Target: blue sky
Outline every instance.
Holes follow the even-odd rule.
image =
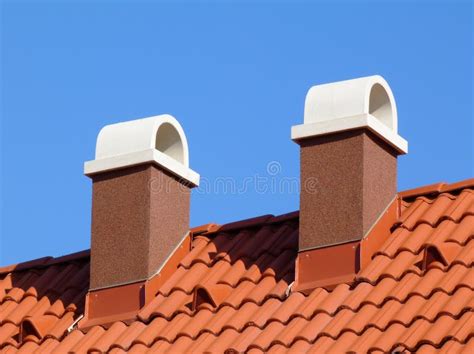
[[[359,2],[264,2],[237,4],[229,2],[163,2],[120,3],[83,1],[76,3],[3,1],[2,6],[1,37],[1,223],[0,266],[47,255],[56,256],[88,248],[90,237],[91,182],[83,173],[83,161],[93,159],[97,132],[106,124],[165,113],[173,114],[185,128],[190,148],[191,167],[213,184],[218,177],[233,178],[239,187],[247,177],[268,176],[267,165],[274,160],[279,165],[272,179],[299,178],[299,147],[290,140],[290,126],[303,122],[304,95],[311,85],[376,74],[382,74],[392,87],[398,106],[400,135],[409,141],[409,154],[399,158],[398,188],[402,190],[440,181],[453,182],[472,177],[474,161],[472,86],[473,34],[472,3],[455,1],[379,3]],[[225,193],[222,189],[192,193],[191,226],[212,222],[222,223],[264,214],[280,214],[298,209],[299,196],[290,190],[279,192],[250,188],[244,193]]]

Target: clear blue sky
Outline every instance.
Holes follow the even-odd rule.
[[[399,159],[399,190],[442,181],[453,182],[473,176],[473,108],[472,104],[473,16],[472,3],[455,1],[382,4],[363,2],[266,2],[238,5],[228,2],[178,3],[142,2],[124,3],[98,2],[60,3],[4,1],[2,5],[1,101],[1,199],[2,203],[0,265],[51,255],[56,256],[88,248],[90,237],[91,181],[83,175],[83,161],[93,159],[97,132],[106,124],[165,113],[173,114],[185,128],[190,147],[191,167],[212,183],[219,177],[234,177],[238,185],[248,176],[265,176],[268,162],[277,161],[282,168],[273,178],[297,178],[299,174],[299,147],[290,140],[290,127],[302,122],[305,93],[311,85],[376,74],[383,74],[393,89],[398,106],[400,135],[409,141],[409,154]],[[276,193],[249,188],[246,193],[193,193],[191,226],[213,221],[221,223],[269,213],[278,214],[298,209],[299,197],[295,192]]]

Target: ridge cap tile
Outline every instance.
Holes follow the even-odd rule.
[[[48,263],[48,261],[52,259],[54,257],[49,256],[45,256],[45,257],[38,258],[33,260],[23,262],[11,265],[0,267],[0,274],[4,274],[18,271],[29,270],[29,269],[42,266]]]
[[[270,214],[265,214],[265,215],[254,217],[233,222],[222,225],[218,232],[225,232],[234,231],[240,229],[252,228],[253,227],[262,225],[270,219],[274,217],[274,215]]]
[[[193,236],[198,236],[198,235],[210,233],[218,231],[221,226],[221,225],[214,223],[210,222],[212,223],[208,223],[193,227],[189,230]]]
[[[37,269],[38,268],[40,269],[58,264],[71,262],[91,257],[90,256],[90,249],[80,251],[58,257],[46,256],[31,260],[14,264],[4,266],[0,267],[0,275],[15,272]]]
[[[445,185],[442,189],[443,192],[451,192],[457,190],[466,189],[470,189],[474,188],[474,178],[469,178],[471,179],[468,179],[457,182],[451,184]]]
[[[300,211],[299,210],[295,210],[297,211],[290,212],[283,214],[275,216],[274,216],[267,221],[266,223],[268,224],[272,224],[284,222],[292,220],[296,220],[300,218],[299,217]]]
[[[447,182],[437,182],[439,183],[435,183],[402,191],[398,193],[401,198],[404,199],[409,199],[414,198],[420,196],[430,195],[433,194],[437,194],[441,192],[444,185],[445,187],[446,183]]]
[[[403,199],[412,199],[420,196],[435,195],[442,193],[455,192],[465,189],[470,189],[474,188],[474,178],[467,179],[452,183],[440,182],[409,189],[407,190],[401,191],[397,194]]]

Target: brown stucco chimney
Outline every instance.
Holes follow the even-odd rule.
[[[114,292],[106,289],[127,289],[122,298],[133,298],[129,291],[135,292],[136,303],[129,306],[128,311],[143,306],[142,286],[136,286],[132,284],[142,284],[158,273],[187,235],[189,230],[190,190],[199,184],[199,175],[189,168],[188,148],[186,137],[182,128],[176,119],[168,115],[153,117],[104,126],[97,139],[95,160],[86,162],[84,168],[85,174],[91,178],[93,183],[91,245],[91,258],[89,304],[89,317],[113,315],[115,310],[109,313],[103,310],[106,303],[114,297]],[[102,295],[103,301],[97,300]],[[118,309],[123,312],[128,309]]]
[[[297,270],[297,287],[311,287],[309,283],[320,285],[330,279],[329,283],[336,283],[344,278],[349,278],[360,268],[357,259],[361,255],[353,254],[353,258],[337,256],[334,252],[343,249],[358,249],[361,242],[396,198],[397,166],[397,156],[407,152],[407,142],[397,134],[397,112],[394,97],[386,81],[381,76],[372,76],[357,79],[315,86],[309,90],[305,101],[304,124],[292,127],[292,139],[300,145],[301,179],[299,241],[299,252]],[[330,258],[344,258],[355,265],[348,276],[344,274],[348,269],[339,269],[341,265],[325,264],[328,274],[311,268],[322,266],[313,262],[324,258],[323,253]]]

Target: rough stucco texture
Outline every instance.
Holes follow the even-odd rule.
[[[361,239],[396,195],[396,181],[397,161],[396,154],[382,141],[368,130],[357,130],[303,140],[300,144],[301,172],[300,227],[299,249],[303,250],[360,239]]]
[[[150,277],[158,270],[189,229],[190,189],[168,173],[152,165],[148,164],[100,174],[93,177],[92,229],[91,252],[91,290],[145,279]]]

